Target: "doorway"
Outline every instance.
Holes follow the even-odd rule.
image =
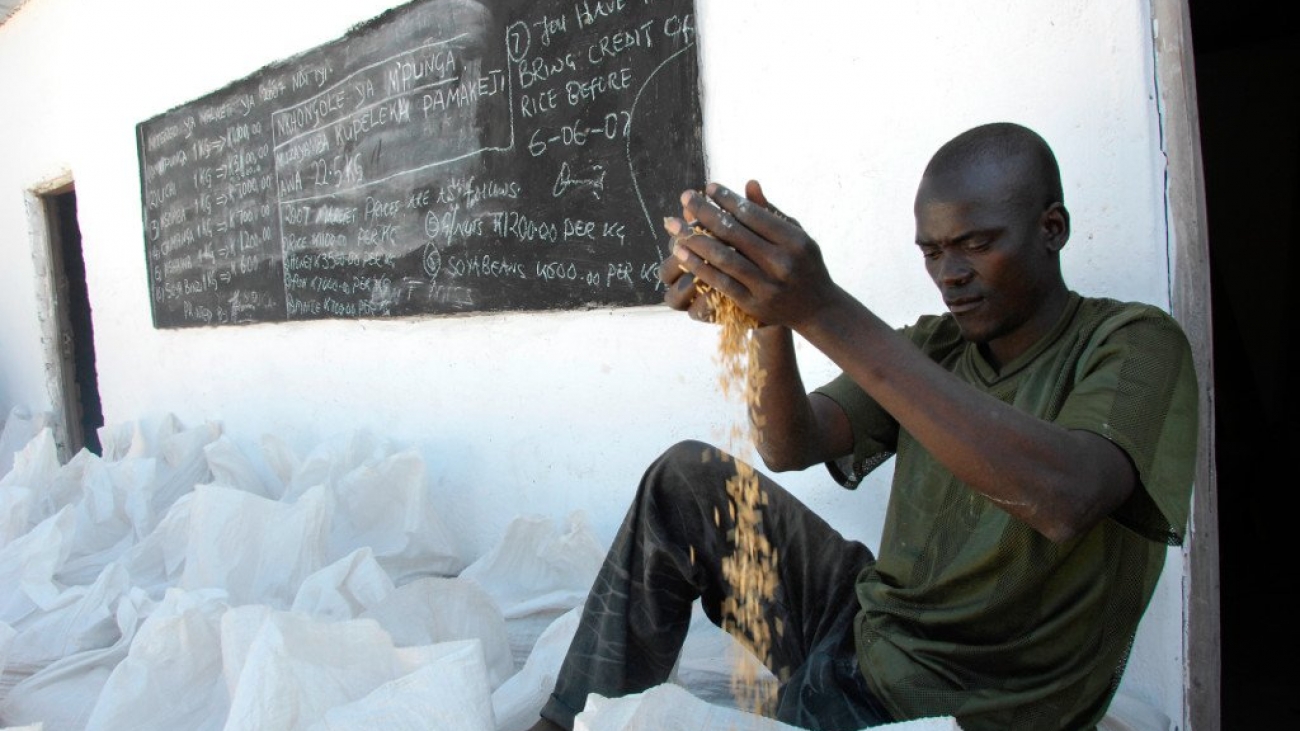
[[[1295,483],[1283,461],[1297,437],[1293,396],[1285,386],[1296,325],[1288,304],[1290,253],[1300,244],[1296,221],[1300,206],[1300,56],[1299,14],[1294,4],[1257,4],[1191,0],[1190,7],[1208,228],[1213,341],[1222,668],[1221,715],[1223,729],[1296,728],[1300,718],[1300,696],[1295,690],[1300,679],[1292,654],[1300,644],[1290,598],[1295,579],[1287,541],[1289,514],[1281,508]]]
[[[70,184],[38,196],[48,233],[48,263],[52,293],[46,334],[54,342],[47,349],[48,356],[53,360],[52,379],[53,400],[62,434],[58,440],[62,457],[66,460],[84,448],[98,455],[103,453],[97,430],[104,424],[95,359],[93,320],[88,292],[75,189]]]

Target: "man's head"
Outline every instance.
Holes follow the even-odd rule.
[[[997,122],[966,131],[941,147],[928,164],[915,197],[916,241],[926,259],[926,267],[966,339],[979,344],[998,366],[1028,349],[1052,327],[1064,304],[1067,292],[1060,272],[1059,253],[1069,237],[1069,214],[1064,206],[1058,165],[1050,148],[1040,136],[1023,126]]]

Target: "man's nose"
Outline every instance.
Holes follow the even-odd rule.
[[[974,271],[966,257],[954,253],[950,253],[942,257],[939,267],[938,278],[940,283],[947,286],[958,286],[966,283],[974,276]]]

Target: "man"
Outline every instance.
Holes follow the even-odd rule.
[[[1071,231],[1055,158],[1045,141],[1025,127],[1000,122],[971,129],[942,146],[924,171],[915,201],[916,245],[949,311],[897,332],[833,282],[812,239],[793,221],[775,211],[753,181],[743,197],[719,185],[683,194],[683,218],[667,220],[675,252],[661,269],[668,304],[704,321],[712,318],[696,280],[723,292],[757,320],[758,365],[767,373],[754,421],[758,452],[772,470],[802,469],[823,461],[846,487],[894,454],[897,462],[878,559],[860,543],[846,540],[767,478],[762,527],[779,554],[779,586],[767,613],[775,628],[770,664],[783,680],[776,716],[810,729],[851,729],[921,716],[954,715],[965,729],[1089,729],[1103,716],[1123,671],[1131,640],[1160,573],[1167,546],[1180,543],[1189,505],[1196,432],[1196,384],[1186,339],[1171,318],[1151,306],[1080,297],[1066,288],[1058,259]],[[716,623],[727,588],[718,566],[728,551],[725,489],[732,463],[701,459],[702,444],[673,447],[650,467],[591,594],[540,728],[569,727],[591,691],[610,697],[639,691],[666,680],[682,642],[696,596]],[[844,369],[840,378],[806,394],[794,357],[795,332]]]

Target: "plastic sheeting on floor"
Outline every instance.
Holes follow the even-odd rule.
[[[604,551],[577,512],[562,527],[546,517],[518,516],[492,551],[468,564],[454,551],[455,537],[440,519],[420,455],[363,432],[328,440],[302,456],[271,435],[260,440],[258,455],[245,455],[216,423],[186,426],[169,416],[148,432],[134,422],[101,429],[102,458],[84,451],[61,465],[45,417],[13,410],[0,435],[0,600],[0,728],[48,731],[262,731],[372,729],[447,731],[522,731],[532,725],[551,688]],[[660,728],[645,721],[692,707],[705,720],[689,728],[731,728],[739,712],[730,707],[729,671],[746,651],[706,620],[698,609],[671,687],[686,687],[701,706],[675,703],[670,690],[593,705],[584,720],[590,730]],[[1147,731],[1160,725],[1115,726]]]

